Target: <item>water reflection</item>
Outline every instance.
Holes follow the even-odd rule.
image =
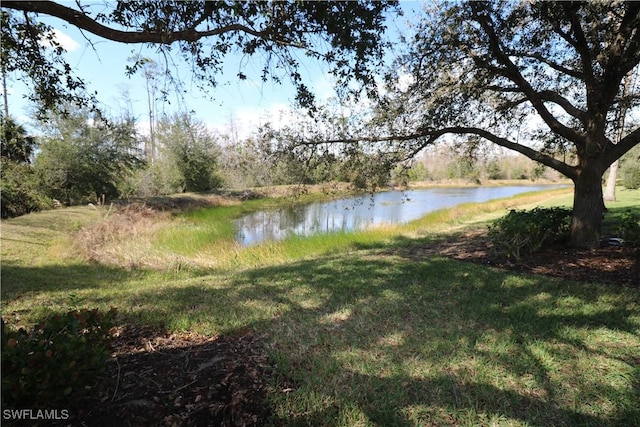
[[[262,211],[247,215],[236,221],[237,233],[237,241],[243,245],[248,246],[267,240],[281,240],[293,235],[307,236],[318,233],[355,230],[386,223],[405,223],[418,218],[430,212],[464,203],[479,202],[512,196],[524,192],[563,187],[559,185],[523,186],[419,189],[406,191],[393,191],[378,193],[371,195],[334,201],[302,205],[280,210]]]

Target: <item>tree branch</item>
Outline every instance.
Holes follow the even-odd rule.
[[[177,31],[122,31],[103,25],[79,10],[74,9],[49,1],[2,1],[2,7],[27,12],[40,13],[61,19],[74,26],[106,39],[127,44],[144,43],[164,44],[168,45],[178,41],[192,42],[203,38],[231,32],[242,32],[258,38],[266,39],[281,45],[299,47],[305,47],[298,43],[281,38],[270,31],[259,31],[242,24],[232,24],[205,31],[198,31],[193,27],[189,29]],[[206,19],[206,9],[201,20]]]
[[[611,149],[606,152],[605,156],[605,162],[610,164],[625,154],[635,146],[640,144],[640,127],[637,128],[622,139],[616,144],[612,144]]]
[[[544,101],[551,102],[556,104],[564,109],[568,114],[586,124],[587,116],[586,112],[574,106],[569,100],[557,93],[546,89],[545,91],[537,92],[538,96]],[[525,93],[520,87],[507,87],[495,85],[488,85],[483,88],[497,92],[510,93]],[[526,101],[530,101],[529,97],[525,97],[508,103],[509,106],[513,106],[521,104]]]
[[[563,66],[554,62],[547,58],[546,58],[539,54],[535,53],[517,53],[511,55],[515,57],[534,59],[543,63],[547,65],[551,68],[563,74],[582,80],[584,77],[583,73]]]
[[[413,140],[427,139],[411,151],[415,154],[424,148],[435,143],[437,139],[447,134],[465,135],[475,135],[487,140],[498,145],[520,153],[531,159],[554,169],[572,179],[577,176],[577,172],[576,168],[534,149],[498,136],[490,132],[480,128],[472,127],[446,127],[439,129],[421,129],[414,133],[406,135],[393,135],[369,137],[343,138],[323,141],[320,143],[327,143],[334,144],[338,143],[347,144],[351,144],[373,142],[383,142],[392,141],[401,142]],[[297,144],[299,146],[307,145],[309,146],[318,144],[318,142],[303,141]],[[640,139],[640,131],[632,133],[637,134],[636,138]],[[624,144],[634,145],[630,142]]]
[[[576,107],[567,99],[556,92],[548,90],[539,92],[539,96],[540,96],[542,100],[554,103],[558,105],[564,109],[568,114],[575,118],[579,120],[586,125],[587,119],[587,113],[584,111]]]
[[[586,141],[585,135],[577,131],[562,124],[546,107],[541,96],[522,75],[517,67],[503,50],[500,45],[500,40],[495,31],[489,17],[476,9],[475,12],[475,19],[489,39],[489,48],[496,59],[504,68],[501,68],[501,75],[515,83],[529,99],[540,116],[550,129],[561,136],[577,145],[584,145]],[[471,6],[475,9],[474,2]]]

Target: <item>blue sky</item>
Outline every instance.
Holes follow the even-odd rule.
[[[259,81],[259,73],[261,64],[259,56],[245,64],[249,79],[242,81],[237,80],[236,74],[247,59],[236,55],[227,55],[225,65],[225,73],[219,77],[220,85],[212,92],[214,99],[200,91],[191,81],[187,64],[180,64],[178,72],[185,82],[186,93],[182,106],[195,111],[196,117],[205,122],[210,128],[224,131],[232,119],[241,136],[245,136],[260,123],[269,120],[276,120],[282,111],[287,111],[295,95],[294,86],[285,80],[282,84]],[[58,40],[67,50],[66,59],[76,74],[86,82],[90,92],[97,91],[103,109],[112,115],[118,115],[125,109],[127,93],[143,133],[148,124],[147,93],[145,87],[145,80],[141,73],[128,77],[125,73],[125,67],[132,62],[127,59],[136,54],[153,59],[160,63],[164,62],[154,49],[139,45],[127,45],[105,40],[87,33],[82,33],[74,27],[54,18],[42,19],[55,28]],[[306,59],[300,51],[301,71],[304,81],[320,99],[333,96],[332,82],[327,73],[327,65]],[[29,105],[23,98],[25,87],[11,75],[8,81],[9,108],[11,115],[21,123],[29,123]],[[397,18],[390,26],[394,27],[411,18],[420,7],[419,2],[402,2],[406,17]],[[158,105],[158,111],[171,113],[179,109],[180,101],[174,97],[170,104]]]

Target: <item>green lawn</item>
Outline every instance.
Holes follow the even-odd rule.
[[[109,221],[104,212],[81,208],[35,214],[2,222],[2,316],[10,325],[29,324],[48,313],[82,307],[117,307],[123,322],[163,324],[170,329],[216,335],[248,330],[262,336],[275,371],[268,397],[274,413],[273,424],[346,426],[511,425],[515,426],[640,425],[640,293],[634,288],[562,280],[514,273],[440,257],[413,259],[395,247],[426,244],[442,235],[471,226],[482,226],[512,206],[531,204],[563,204],[571,201],[564,192],[520,196],[509,200],[442,211],[405,226],[279,242],[246,249],[231,245],[225,239],[227,215],[217,222],[203,213],[180,215],[152,223],[154,233],[117,234],[113,225],[91,228],[93,223]],[[73,243],[88,230],[101,230],[106,235],[96,241],[119,250],[120,258],[88,259]],[[633,211],[640,214],[640,191],[622,194],[610,212]],[[175,242],[201,232],[219,227],[221,238],[184,245]],[[137,254],[130,244],[137,241],[149,254]],[[153,264],[152,259],[161,259],[165,268]],[[209,226],[198,220],[204,216]]]

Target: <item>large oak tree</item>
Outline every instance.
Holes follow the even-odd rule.
[[[456,138],[463,142],[486,140],[515,151],[558,171],[573,181],[575,189],[570,243],[577,247],[593,247],[599,244],[604,205],[602,187],[603,174],[611,164],[639,143],[638,110],[640,92],[637,85],[623,91],[625,77],[635,71],[640,61],[640,2],[552,2],[472,1],[430,4],[410,41],[409,51],[399,62],[394,87],[380,105],[374,123],[378,126],[375,135],[342,138],[342,142],[365,143],[388,141],[398,151],[411,155],[443,138]],[[623,121],[627,127],[619,140],[616,125]],[[621,121],[617,116],[622,110],[627,118]]]

